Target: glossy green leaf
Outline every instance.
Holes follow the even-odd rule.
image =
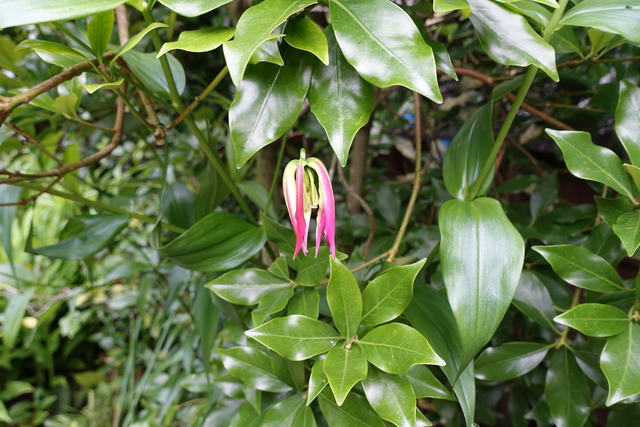
[[[605,337],[616,335],[626,329],[630,320],[624,312],[617,308],[607,304],[589,303],[585,303],[576,306],[561,315],[555,317],[554,320],[557,322],[575,329],[588,336]]]
[[[534,65],[541,69],[555,81],[559,80],[558,74],[555,63],[555,51],[538,33],[534,31],[526,20],[519,14],[510,10],[499,4],[492,1],[480,0],[468,0],[472,11],[470,19],[474,26],[484,49],[493,60],[504,65],[514,65],[521,66]]]
[[[529,342],[510,342],[497,347],[490,347],[481,353],[475,362],[475,374],[477,378],[488,381],[499,380],[507,380],[520,377],[529,372],[541,363],[548,351],[548,346],[544,344]]]
[[[202,15],[208,12],[232,1],[233,0],[158,0],[164,5],[170,9],[183,16],[190,17],[194,17]]]
[[[278,277],[286,280],[290,280],[289,267],[286,260],[284,256],[279,256],[267,270],[274,275]]]
[[[18,51],[26,49],[31,49],[35,51],[41,51],[64,55],[69,57],[78,58],[78,63],[79,61],[87,58],[89,54],[79,49],[74,48],[58,43],[45,40],[33,39],[28,39],[23,41],[16,46],[16,50]]]
[[[163,72],[160,61],[155,57],[155,53],[142,53],[132,50],[124,54],[124,58],[131,70],[144,85],[154,93],[167,99],[171,98],[169,86]],[[185,72],[179,61],[173,55],[167,56],[169,64],[178,92],[181,93],[185,90],[186,82]]]
[[[567,349],[556,350],[551,360],[547,373],[544,393],[554,424],[560,427],[582,426],[586,421],[590,412],[591,392],[585,376],[578,365],[572,353]]]
[[[413,284],[417,275],[424,265],[427,259],[424,259],[413,264],[391,268],[375,278],[369,283],[362,294],[363,308],[362,324],[372,326],[387,322],[396,318],[404,311],[411,301],[413,294]]]
[[[44,2],[40,0],[3,0],[2,5],[2,14],[0,14],[0,28],[5,28],[43,22],[51,22],[55,21],[73,19],[94,14],[116,8],[118,5],[122,4],[126,0],[88,0],[80,2],[76,0],[51,0]]]
[[[278,401],[268,409],[263,420],[260,425],[262,427],[315,427],[317,424],[310,408],[304,405],[304,400],[301,395],[296,393]]]
[[[559,23],[561,25],[568,25],[597,28],[603,31],[620,35],[632,42],[636,44],[640,43],[640,27],[637,22],[640,22],[640,5],[637,1],[619,0],[586,0],[575,6],[565,13]]]
[[[322,30],[318,25],[308,18],[293,20],[288,22],[285,31],[286,35],[285,40],[288,44],[298,49],[312,53],[326,65],[329,65],[329,55],[327,39]]]
[[[170,184],[166,184],[162,196],[162,212],[166,220],[170,223],[186,229],[194,225],[195,220],[194,215],[195,196],[188,187],[180,182],[174,182]]]
[[[465,0],[433,0],[433,6],[434,12],[439,13],[444,13],[456,10],[465,9],[469,9],[469,3]]]
[[[640,167],[630,164],[626,163],[623,165],[626,171],[631,177],[634,184],[637,189],[640,189]]]
[[[177,41],[164,43],[162,47],[156,56],[158,58],[168,52],[175,49],[191,52],[207,52],[216,49],[224,42],[232,38],[235,32],[235,28],[223,27],[212,27],[189,31],[184,31],[180,33]]]
[[[367,361],[358,349],[348,349],[341,347],[336,347],[329,351],[325,359],[323,369],[338,406],[342,405],[353,386],[362,380],[366,378],[368,367]]]
[[[281,136],[293,126],[297,119],[309,87],[311,71],[308,57],[301,52],[290,48],[285,55],[285,63],[282,67],[266,63],[257,64],[248,70],[242,82],[238,87],[229,111],[229,123],[232,140],[236,155],[236,166],[240,167],[261,148],[267,145]],[[269,2],[260,3],[257,7]]]
[[[363,353],[367,360],[377,367],[386,372],[394,374],[405,374],[414,364],[425,364],[444,365],[445,363],[434,351],[428,341],[418,331],[411,327],[400,323],[390,323],[375,328],[358,341]]]
[[[450,400],[455,401],[455,398],[452,394],[435,376],[428,367],[421,365],[414,365],[409,370],[406,375],[414,390],[416,398],[430,398]]]
[[[263,246],[265,242],[265,235],[261,227],[255,226],[230,213],[218,211],[206,216],[195,224],[184,233],[163,247],[159,248],[160,253],[182,267],[189,269],[208,272],[228,270],[239,266],[257,253]]]
[[[315,61],[308,96],[311,111],[316,117],[325,130],[330,143],[342,166],[346,165],[350,148],[356,133],[361,128],[368,122],[373,106],[373,87],[361,77],[358,73],[346,60],[337,45],[333,29],[329,26],[325,31],[328,47],[328,66]]]
[[[245,305],[252,305],[258,303],[263,296],[275,291],[289,288],[293,289],[290,281],[279,278],[266,271],[257,269],[245,269],[243,270],[233,270],[208,283],[206,286],[218,296],[234,304]]]
[[[308,390],[308,394],[306,403],[307,407],[325,388],[329,384],[325,373],[324,372],[324,359],[318,359],[314,362],[309,379]]]
[[[619,237],[627,251],[627,256],[633,256],[640,246],[640,212],[636,211],[621,214],[617,221],[612,227],[615,233]]]
[[[416,425],[416,396],[410,382],[405,376],[395,375],[391,375],[381,372],[374,368],[370,368],[366,378],[363,382],[363,387],[368,401],[381,418],[394,424],[400,427]]]
[[[26,308],[35,290],[34,288],[30,288],[19,293],[16,293],[7,298],[7,303],[2,316],[2,339],[3,345],[10,349],[14,347],[16,342],[22,325],[22,321],[24,317]]]
[[[621,215],[628,212],[632,212],[635,208],[629,199],[625,197],[608,198],[604,198],[597,196],[594,197],[600,214],[607,224],[612,227],[618,220]]]
[[[265,294],[260,300],[258,307],[252,313],[252,320],[254,325],[259,325],[263,323],[267,317],[275,313],[277,313],[283,310],[293,295],[294,291],[293,287],[289,286],[289,287],[276,290]]]
[[[141,42],[144,37],[150,32],[156,29],[161,28],[167,27],[169,25],[162,23],[156,23],[158,22],[150,24],[145,28],[134,36],[129,39],[117,52],[116,56],[110,61],[110,66],[113,66],[118,58],[123,55],[132,50],[137,44]],[[148,54],[153,57],[154,55]],[[124,58],[127,60],[127,57]]]
[[[352,393],[347,396],[342,405],[338,405],[335,401],[333,396],[329,390],[326,390],[319,395],[318,399],[321,410],[329,426],[369,427],[385,427],[384,423],[380,418],[373,410],[365,398],[357,394]]]
[[[615,114],[615,130],[627,153],[632,164],[640,167],[640,144],[638,138],[640,134],[640,88],[628,81],[623,80],[620,84],[620,91],[619,98]]]
[[[241,346],[228,349],[217,349],[225,368],[231,375],[238,378],[249,386],[259,390],[274,392],[282,392],[290,390],[290,387],[280,379],[278,373],[287,370],[283,360],[272,357],[267,353],[252,347]]]
[[[584,248],[571,245],[554,245],[550,246],[534,246],[533,249],[542,255],[552,267],[556,274],[564,280],[573,285],[581,288],[599,292],[614,292],[622,289],[622,281],[619,275],[611,265],[599,256]]]
[[[527,0],[498,0],[507,7],[528,18],[541,28],[546,27],[552,14],[551,10],[543,6],[539,2]],[[556,9],[558,6],[556,3],[555,5]]]
[[[427,45],[419,31],[409,16],[398,6],[386,0],[332,0],[329,4],[332,25],[339,45],[345,57],[364,79],[376,86],[384,88],[394,85],[401,85],[418,92],[435,102],[440,103],[442,99],[437,82],[435,62],[432,49]],[[389,26],[388,22],[394,22],[393,28]]]
[[[93,16],[89,22],[87,28],[87,36],[90,44],[93,49],[93,53],[98,57],[101,57],[103,53],[107,50],[108,45],[114,25],[114,10],[106,10],[108,11],[101,12]]]
[[[556,313],[554,307],[554,305],[549,292],[537,275],[533,272],[529,270],[524,270],[521,275],[512,303],[525,315],[544,327],[555,329],[554,321],[552,320]]]
[[[292,315],[297,314],[312,318],[317,319],[319,315],[319,308],[320,296],[318,292],[315,288],[305,288],[295,294],[289,303],[288,308],[287,315]]]
[[[448,201],[441,207],[439,215],[439,224],[441,235],[440,255],[444,281],[447,291],[447,295],[457,323],[463,346],[462,365],[471,360],[492,336],[509,306],[517,285],[524,258],[524,244],[522,238],[506,216],[500,204],[495,199],[481,198],[470,202],[455,200]]]
[[[340,336],[332,327],[323,322],[300,315],[293,315],[273,319],[259,327],[246,331],[245,334],[273,350],[285,358],[291,360],[303,360],[331,350],[336,344]]]
[[[117,88],[121,86],[124,81],[122,78],[114,82],[110,82],[95,84],[79,84],[79,86],[85,88],[89,94],[92,94],[98,90],[104,88]]]
[[[547,134],[552,137],[561,149],[567,167],[572,174],[579,178],[595,181],[607,185],[619,193],[632,199],[633,196],[628,178],[619,158],[614,152],[609,149],[592,144],[590,134],[586,132],[566,131],[559,131],[546,129]]]
[[[623,332],[609,338],[602,352],[600,360],[600,366],[607,379],[609,386],[608,395],[606,405],[610,406],[629,397],[640,393],[640,325],[636,322],[628,322],[627,326]]]
[[[488,157],[493,146],[492,121],[492,108],[493,102],[490,102],[473,112],[458,131],[447,151],[443,166],[443,175],[445,187],[451,196],[463,200],[467,199],[469,195],[469,190],[476,181],[484,164]],[[493,171],[487,175],[478,193],[483,195],[491,184],[493,177]]]
[[[253,54],[263,42],[284,36],[280,34],[273,34],[273,31],[293,14],[316,2],[315,0],[266,0],[247,9],[240,18],[237,25],[234,40],[224,43],[223,48],[230,75],[235,85],[239,86],[243,78],[247,66]]]
[[[331,311],[335,325],[344,338],[349,339],[354,336],[360,324],[362,309],[362,298],[358,284],[352,273],[340,261],[331,259],[331,271],[326,293],[327,302]]]
[[[263,213],[261,213],[261,220],[266,234],[269,241],[278,244],[280,250],[293,255],[295,244],[295,235],[291,227],[287,227],[273,220]]]
[[[127,227],[129,220],[128,216],[118,215],[100,214],[102,215],[93,215],[79,216],[71,218],[65,227],[62,233],[63,240],[56,244],[34,248],[29,247],[25,250],[30,253],[46,256],[51,258],[72,259],[78,260],[87,258],[105,248],[123,230]]]
[[[297,272],[295,283],[304,286],[316,286],[323,282],[326,279],[330,264],[329,257],[330,259],[328,247],[322,246],[319,251],[316,258],[314,251],[310,251],[307,255],[299,254],[294,261],[292,258],[292,251],[287,254],[291,259],[289,263]]]

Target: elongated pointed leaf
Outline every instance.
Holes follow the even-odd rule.
[[[293,295],[294,291],[293,287],[289,286],[289,287],[276,290],[276,291],[268,293],[261,298],[258,307],[251,313],[252,319],[254,325],[260,325],[271,315],[279,312],[283,310]]]
[[[340,262],[331,258],[331,272],[329,281],[327,287],[327,302],[331,311],[335,325],[344,338],[349,339],[354,336],[360,324],[362,309],[362,297],[356,280],[351,272]]]
[[[151,23],[145,28],[137,34],[129,39],[118,51],[115,57],[111,61],[111,67],[119,57],[130,51],[150,32],[156,29],[166,27],[169,25],[162,23]]]
[[[30,288],[19,293],[13,294],[11,297],[7,298],[7,303],[3,313],[2,324],[3,329],[2,342],[8,349],[12,349],[15,345],[22,325],[22,321],[25,315],[25,310],[36,288]]]
[[[300,292],[296,293],[289,303],[287,315],[292,315],[297,314],[312,318],[317,319],[319,315],[319,307],[320,297],[318,291],[314,288],[305,288]]]
[[[285,317],[278,317],[256,328],[246,331],[246,335],[256,340],[285,358],[291,360],[303,360],[331,350],[336,344],[340,336],[332,327],[323,322],[300,315],[293,315]]]
[[[184,233],[168,244],[158,249],[160,253],[182,267],[198,271],[210,272],[227,270],[239,266],[257,253],[263,246],[266,238],[262,228],[252,225],[234,215],[224,212],[213,212],[196,223]]]
[[[290,387],[279,378],[278,372],[286,369],[283,359],[276,359],[265,352],[252,347],[241,346],[228,349],[220,349],[218,350],[225,368],[233,376],[237,377],[250,387],[260,390],[275,392],[281,392],[290,390]]]
[[[619,334],[626,329],[630,320],[626,314],[617,308],[606,304],[588,303],[578,305],[561,315],[554,318],[555,321],[562,324],[573,328],[588,336],[605,337]]]
[[[368,366],[365,358],[358,349],[348,349],[341,347],[336,347],[329,351],[325,359],[323,369],[328,381],[338,406],[342,405],[353,386],[362,380],[366,378]]]
[[[261,148],[267,145],[284,134],[296,121],[309,87],[310,75],[310,64],[307,57],[294,49],[289,49],[285,55],[285,63],[282,67],[267,63],[259,63],[248,70],[244,79],[237,89],[229,113],[229,122],[232,140],[236,155],[236,166],[240,167]],[[263,2],[259,6],[264,4],[269,2]]]
[[[2,12],[0,15],[0,28],[6,28],[10,27],[43,22],[49,22],[72,19],[90,15],[115,8],[119,5],[125,2],[125,0],[88,0],[80,2],[76,0],[55,0],[44,2],[41,0],[4,0],[2,3]]]
[[[547,289],[535,273],[529,270],[526,270],[522,272],[512,303],[524,314],[544,327],[551,328],[555,327],[552,319],[556,315],[553,302]]]
[[[279,401],[269,408],[265,415],[264,419],[259,426],[263,427],[308,427],[317,426],[310,408],[304,405],[304,400],[300,394],[294,394]]]
[[[551,246],[536,246],[532,248],[539,253],[549,262],[556,273],[564,280],[575,286],[586,289],[598,292],[614,292],[622,289],[622,281],[619,275],[611,265],[599,256],[581,247],[570,245],[555,245]]]
[[[406,375],[413,388],[417,398],[432,398],[456,401],[453,395],[434,375],[429,368],[423,365],[414,365],[409,370]]]
[[[380,418],[373,410],[365,398],[357,394],[353,393],[349,394],[342,405],[338,405],[330,391],[326,390],[319,395],[318,399],[321,410],[329,426],[369,427],[385,427],[384,423]]]
[[[619,237],[627,251],[627,256],[633,256],[640,246],[640,212],[634,210],[633,212],[625,213],[619,216],[616,223],[612,227],[615,233]]]
[[[384,88],[394,85],[401,85],[418,92],[435,102],[443,102],[438,86],[435,63],[432,49],[427,45],[419,31],[409,16],[398,6],[388,0],[332,0],[329,4],[332,23],[338,43],[345,57],[365,79],[376,86]],[[393,21],[393,26],[388,25]]]
[[[219,7],[232,1],[233,0],[158,0],[164,5],[170,9],[183,16],[190,17],[194,17],[199,16]]]
[[[106,50],[110,39],[114,24],[114,10],[109,10],[96,14],[89,22],[87,28],[87,36],[94,53],[97,57],[101,57]]]
[[[492,59],[500,64],[521,66],[534,65],[541,69],[555,81],[559,80],[555,62],[555,50],[537,34],[521,15],[495,2],[486,0],[468,0],[472,11],[470,18],[485,50]]]
[[[562,349],[555,352],[553,356],[546,376],[545,395],[554,424],[560,427],[582,426],[586,421],[590,412],[591,393],[586,378],[577,363],[574,356],[566,349]]]
[[[274,291],[289,288],[293,289],[290,281],[279,278],[266,271],[257,269],[245,269],[243,270],[233,270],[208,283],[206,286],[218,296],[234,304],[247,305],[251,305],[255,304],[265,295]]]
[[[171,99],[170,88],[162,69],[161,63],[156,57],[155,53],[142,53],[135,50],[131,50],[124,54],[124,58],[132,72],[140,79],[145,86],[156,94],[161,96],[166,99]],[[178,92],[181,93],[184,91],[186,84],[185,72],[180,62],[174,56],[170,55],[167,58]]]
[[[568,11],[559,22],[560,25],[571,25],[596,28],[609,33],[619,34],[628,40],[636,44],[640,44],[640,27],[637,22],[640,22],[640,3],[623,0],[585,0]]]
[[[289,21],[286,27],[286,34],[285,41],[292,46],[298,49],[307,51],[313,54],[326,65],[329,65],[329,56],[327,39],[322,30],[318,25],[308,18]]]
[[[328,66],[315,61],[308,96],[311,110],[325,130],[330,143],[342,166],[346,165],[349,151],[356,133],[361,128],[368,122],[373,106],[373,88],[371,84],[364,80],[352,66],[346,60],[337,44],[332,27],[327,27],[325,33],[328,44]]]
[[[527,373],[540,364],[546,355],[548,350],[548,346],[544,344],[524,342],[513,342],[504,344],[499,347],[491,347],[485,350],[475,361],[475,373],[477,378],[490,381],[495,380],[506,380],[519,377]]]
[[[610,337],[607,341],[600,358],[600,366],[606,377],[609,384],[609,388],[607,402],[608,407],[626,398],[634,395],[640,393],[640,324],[633,322],[629,322],[626,329],[620,334]]]
[[[401,427],[415,425],[416,421],[416,416],[415,405],[416,397],[410,382],[405,376],[395,375],[390,375],[373,368],[369,370],[367,377],[363,382],[363,387],[368,401],[381,418],[394,424]]]
[[[615,113],[615,130],[627,153],[632,164],[636,166],[640,166],[640,142],[638,138],[640,134],[640,88],[637,86],[627,81],[620,82],[620,92],[618,104]]]
[[[96,84],[79,84],[79,86],[85,88],[89,94],[92,94],[98,90],[104,88],[109,88],[114,89],[120,87],[124,81],[124,79],[123,79],[116,80],[118,81]]]
[[[444,280],[447,291],[447,295],[457,323],[463,347],[462,365],[472,359],[475,355],[490,339],[508,308],[516,288],[522,267],[524,256],[524,243],[520,235],[503,212],[501,205],[495,199],[481,198],[470,202],[451,200],[442,205],[439,215],[439,226],[442,235],[440,253]]]
[[[219,47],[224,42],[229,40],[235,34],[235,29],[227,27],[212,27],[210,28],[203,28],[192,31],[185,31],[181,32],[177,41],[164,43],[164,44],[156,56],[159,57],[172,50],[177,49],[192,52],[205,52],[213,50]]]
[[[325,373],[324,372],[324,359],[318,359],[314,362],[309,379],[308,389],[308,393],[306,405],[308,406],[324,389],[328,385],[328,381]]]
[[[629,179],[618,156],[612,151],[607,148],[594,145],[591,141],[590,134],[586,132],[566,131],[559,131],[546,129],[546,133],[553,138],[561,149],[567,167],[572,174],[579,178],[596,181],[606,185],[633,200]]]
[[[293,14],[316,2],[315,0],[266,0],[252,7],[243,13],[237,25],[234,40],[224,43],[223,48],[225,57],[231,77],[235,85],[239,86],[244,76],[247,65],[259,46],[269,40],[284,36],[280,34],[272,34],[275,29]]]

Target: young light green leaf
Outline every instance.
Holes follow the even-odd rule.
[[[215,49],[232,38],[235,32],[235,28],[223,27],[211,27],[190,31],[184,31],[180,33],[177,41],[164,43],[162,47],[156,56],[157,58],[172,50],[177,49],[192,52],[207,52]]]
[[[435,61],[432,50],[426,43],[411,18],[397,5],[386,0],[332,0],[329,4],[332,23],[338,43],[345,57],[364,79],[377,86],[383,88],[395,85],[401,85],[418,92],[435,102],[440,103],[442,99],[437,82]],[[394,22],[393,29],[388,26],[388,22]]]
[[[612,227],[615,233],[619,237],[627,251],[627,255],[631,257],[634,255],[640,245],[640,212],[634,210],[634,211],[623,214],[618,217],[617,221]]]
[[[538,33],[534,31],[525,19],[519,14],[510,10],[499,4],[492,1],[480,0],[468,0],[472,12],[470,18],[478,34],[481,43],[488,55],[495,61],[501,64],[523,66],[534,65],[541,69],[555,81],[559,80],[555,62],[555,51]]]
[[[615,114],[615,130],[618,137],[622,143],[633,165],[640,166],[640,144],[638,140],[640,133],[640,88],[628,81],[623,80],[620,84],[620,91],[619,98]]]
[[[314,362],[309,379],[308,394],[306,403],[307,407],[324,389],[328,385],[328,381],[325,373],[324,372],[324,359],[318,359]]]
[[[2,14],[0,14],[0,28],[5,28],[43,22],[49,22],[73,19],[94,14],[113,9],[126,1],[124,0],[87,0],[80,2],[76,0],[60,0],[45,2],[41,0],[3,0],[2,5]]]
[[[629,198],[633,199],[629,180],[618,156],[612,151],[607,148],[597,146],[592,143],[590,134],[586,132],[566,131],[559,131],[546,129],[546,133],[553,138],[561,149],[567,167],[572,174],[579,178],[596,181],[606,185]]]
[[[329,65],[329,56],[327,39],[320,27],[308,18],[293,20],[287,23],[285,31],[286,35],[285,40],[288,44],[298,49],[312,53],[326,65]]]
[[[609,386],[608,395],[606,405],[610,406],[627,398],[640,393],[640,325],[636,322],[628,322],[626,328],[622,333],[608,338],[607,342],[602,352],[600,360],[600,366],[607,379]]]
[[[575,286],[586,289],[598,292],[614,292],[622,289],[622,281],[619,275],[611,265],[599,256],[584,248],[572,245],[552,245],[548,246],[534,246],[533,249],[544,257],[551,266],[556,274],[564,280]]]
[[[413,264],[391,268],[372,280],[367,286],[362,294],[363,302],[363,311],[362,322],[364,325],[373,326],[390,321],[398,317],[410,303],[413,295],[413,284],[417,275],[424,265],[427,259],[424,259]]]
[[[544,393],[554,424],[558,426],[582,426],[586,421],[590,412],[591,392],[586,378],[577,363],[572,353],[566,348],[555,352],[551,360],[547,373]]]
[[[625,163],[623,166],[631,178],[634,183],[636,188],[640,190],[640,167],[635,165]]]
[[[259,327],[246,331],[246,335],[254,339],[289,360],[304,360],[332,349],[336,344],[340,336],[332,327],[323,322],[300,315],[292,315],[273,319]]]
[[[563,16],[559,23],[561,25],[569,25],[598,28],[603,31],[620,35],[632,42],[636,44],[640,44],[640,27],[637,22],[640,22],[640,4],[626,0],[585,0],[572,8]]]
[[[405,376],[395,375],[391,375],[381,372],[374,368],[370,368],[366,378],[363,382],[363,387],[368,401],[381,418],[394,424],[400,427],[416,425],[416,396],[410,382]]]
[[[364,355],[369,362],[386,372],[394,374],[405,374],[411,366],[418,364],[446,365],[444,361],[434,352],[427,340],[417,331],[409,326],[399,323],[389,323],[376,328],[357,341]]]
[[[368,366],[367,361],[358,349],[348,349],[341,347],[336,347],[329,351],[325,359],[323,369],[335,398],[337,405],[341,406],[354,385],[366,378]]]
[[[576,306],[561,315],[555,317],[554,320],[557,322],[575,329],[588,336],[603,337],[617,335],[626,329],[630,320],[626,314],[617,308],[606,304],[588,303],[584,303]]]
[[[455,397],[453,395],[435,376],[427,366],[423,365],[414,365],[409,370],[406,375],[414,390],[416,398],[431,398],[455,401]]]
[[[31,49],[35,51],[41,51],[64,55],[75,58],[86,59],[91,56],[80,49],[73,48],[59,43],[44,40],[34,39],[29,39],[23,41],[16,46],[16,51],[27,49]]]
[[[331,270],[330,277],[327,287],[327,302],[331,311],[335,325],[344,338],[349,339],[354,336],[360,324],[362,309],[362,298],[359,287],[352,273],[341,262],[331,258]]]
[[[155,53],[142,53],[135,50],[131,50],[124,54],[124,59],[131,70],[135,75],[146,87],[157,95],[161,96],[166,99],[171,99],[170,88],[163,71],[161,62],[155,57]],[[176,87],[180,94],[184,91],[186,84],[185,72],[180,62],[174,56],[170,55],[167,58]]]
[[[272,34],[275,29],[284,22],[293,14],[316,2],[315,0],[266,0],[247,9],[240,18],[237,25],[234,40],[224,43],[223,48],[226,61],[229,68],[230,75],[235,85],[239,86],[243,78],[247,66],[253,54],[264,42],[283,36],[283,34]]]
[[[439,13],[445,13],[456,10],[465,9],[469,9],[469,3],[465,0],[433,0],[433,8],[434,12]]]
[[[92,17],[87,26],[87,36],[90,44],[96,57],[101,57],[106,50],[110,39],[114,24],[114,10],[108,10],[103,12],[98,13]]]
[[[369,427],[385,427],[384,423],[380,418],[373,410],[365,398],[355,393],[350,393],[341,406],[336,403],[330,391],[325,389],[318,397],[319,405],[324,416],[329,426]]]
[[[164,5],[170,9],[183,16],[190,17],[196,17],[204,14],[221,6],[231,2],[233,0],[158,0]]]
[[[226,370],[233,376],[243,381],[246,385],[259,390],[274,392],[283,392],[292,389],[279,378],[278,373],[287,368],[282,359],[277,359],[262,351],[252,347],[245,347],[241,346],[228,349],[218,349],[223,364]]]
[[[330,25],[325,31],[328,47],[328,66],[315,61],[308,96],[311,111],[316,117],[325,130],[330,143],[342,166],[346,165],[350,148],[356,133],[361,128],[368,122],[373,107],[373,88],[371,84],[364,80],[343,56],[337,44],[333,30]]]
[[[124,81],[122,78],[114,82],[110,82],[95,84],[79,84],[79,86],[85,88],[89,94],[92,94],[98,90],[104,88],[117,88],[121,86]]]
[[[497,347],[490,347],[481,353],[475,362],[475,374],[477,378],[488,381],[499,380],[507,380],[520,377],[529,372],[541,363],[548,351],[548,346],[544,344],[528,342],[510,342]]]
[[[303,288],[301,291],[296,293],[289,303],[288,308],[287,315],[292,315],[297,314],[312,318],[317,319],[319,315],[319,308],[320,296],[318,292],[315,288]]]
[[[159,28],[167,27],[169,25],[162,23],[156,23],[158,22],[150,24],[145,28],[137,34],[129,39],[117,52],[116,56],[112,59],[110,63],[110,67],[114,67],[113,66],[118,58],[128,52],[136,46],[149,32]]]

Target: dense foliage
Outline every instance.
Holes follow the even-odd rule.
[[[637,257],[640,235],[640,0],[260,0],[4,0],[0,6],[0,332],[0,423],[11,425],[403,426],[448,425],[635,426],[640,418],[640,286]],[[307,252],[304,232],[312,217],[329,243],[315,253],[313,235]],[[304,212],[287,207],[282,196],[304,198]],[[282,170],[291,164],[282,194]]]

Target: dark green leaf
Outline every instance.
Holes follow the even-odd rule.
[[[588,27],[593,27],[609,33],[619,34],[635,44],[640,44],[640,26],[637,25],[640,20],[640,3],[624,0],[585,0],[572,8],[563,16],[559,23],[561,25],[570,25]]]
[[[638,142],[638,135],[640,135],[640,88],[637,86],[627,81],[620,82],[620,92],[618,104],[615,113],[615,128],[617,135],[625,148],[632,164],[640,167],[640,145]]]
[[[590,412],[591,393],[586,378],[576,362],[575,358],[567,348],[556,351],[552,357],[546,377],[545,392],[545,397],[555,425],[561,427],[582,426],[586,421]]]
[[[535,221],[553,204],[558,195],[558,177],[556,173],[551,173],[546,177],[537,185],[531,194],[530,201],[530,210],[532,218]]]
[[[312,53],[326,65],[329,65],[329,57],[327,39],[323,33],[322,29],[318,25],[308,18],[302,18],[304,19],[294,20],[288,22],[285,30],[286,34],[285,41],[292,46],[298,49]]]
[[[311,250],[307,255],[299,254],[295,260],[291,260],[290,264],[297,272],[295,283],[303,286],[316,286],[325,280],[330,265],[329,258],[329,251],[327,247],[324,246],[320,248],[317,258],[312,252]]]
[[[535,273],[529,270],[524,270],[521,275],[512,303],[524,314],[544,327],[555,329],[555,326],[552,320],[555,315],[552,299],[547,289]]]
[[[170,223],[186,229],[192,226],[194,222],[194,216],[195,198],[192,192],[183,184],[179,182],[174,183],[166,186],[162,196],[162,208],[164,216]]]
[[[281,392],[290,390],[290,387],[280,379],[278,373],[287,370],[283,360],[275,358],[264,352],[252,347],[235,347],[228,349],[219,349],[218,352],[227,371],[233,376],[238,378],[251,387],[260,390],[275,392]]]
[[[263,427],[313,427],[317,426],[310,408],[304,405],[304,400],[301,395],[297,393],[280,400],[276,403],[266,412],[265,417],[260,426]]]
[[[552,267],[557,275],[574,286],[598,292],[614,292],[622,289],[622,280],[618,274],[612,266],[599,256],[581,247],[570,245],[555,245],[551,246],[534,246],[533,249],[542,255]]]
[[[394,424],[401,427],[406,426],[413,426],[416,422],[416,396],[410,382],[405,376],[395,375],[390,375],[372,368],[363,382],[363,387],[368,401],[381,418]]]
[[[7,348],[12,349],[15,344],[22,325],[22,321],[24,317],[26,308],[35,290],[33,287],[22,292],[14,294],[6,300],[8,300],[2,318],[2,328],[3,326],[2,342]]]
[[[311,372],[309,380],[308,389],[308,393],[306,405],[308,406],[324,389],[328,385],[328,381],[325,373],[324,372],[324,359],[317,359],[314,363]]]
[[[278,244],[281,251],[285,251],[293,255],[295,243],[295,235],[293,231],[290,227],[286,227],[273,220],[263,213],[261,215],[261,220],[266,234],[269,241]]]
[[[616,223],[621,215],[628,212],[632,212],[634,210],[634,206],[627,197],[608,198],[604,198],[597,196],[594,197],[598,208],[598,211],[604,220],[609,226],[613,227]]]
[[[226,300],[234,304],[245,305],[254,305],[264,296],[279,290],[288,289],[293,289],[290,281],[279,278],[266,271],[257,269],[245,269],[243,270],[233,270],[210,282],[206,286],[217,295]]]
[[[116,8],[126,0],[88,0],[81,2],[74,0],[51,0],[43,3],[41,0],[4,0],[2,3],[2,14],[0,14],[0,28],[5,28],[43,22],[48,22],[72,19],[90,15]]]
[[[252,313],[252,321],[255,326],[262,324],[267,317],[275,313],[282,311],[287,305],[287,304],[293,295],[294,291],[293,287],[289,286],[289,287],[276,290],[265,294],[260,300],[258,307]]]
[[[132,50],[123,55],[126,62],[130,69],[143,84],[154,93],[167,99],[171,98],[169,86],[163,72],[160,61],[155,57],[156,53],[142,53]],[[175,57],[171,55],[167,57],[176,86],[179,93],[184,91],[186,83],[184,70],[181,64]]]
[[[499,380],[507,380],[523,376],[540,364],[546,355],[549,347],[543,344],[524,342],[510,342],[495,348],[491,347],[485,350],[475,361],[475,373],[477,378],[488,381]]]
[[[233,0],[158,0],[164,5],[170,9],[183,16],[190,17],[194,17],[202,15],[208,12],[232,1]]]
[[[610,406],[626,398],[640,393],[640,325],[636,322],[628,322],[627,327],[623,332],[615,336],[608,338],[607,342],[602,352],[600,360],[600,366],[606,377],[609,384],[609,390],[606,405]]]
[[[406,375],[414,390],[416,398],[430,398],[450,400],[455,401],[455,398],[449,390],[436,378],[429,368],[423,365],[414,365],[409,370]]]
[[[106,50],[112,33],[114,22],[114,10],[109,10],[97,14],[88,22],[87,33],[88,39],[96,57],[101,57]]]
[[[613,230],[619,237],[627,251],[627,255],[632,257],[640,245],[640,212],[634,209],[634,211],[622,214],[618,217],[617,222],[612,226]]]
[[[215,49],[233,36],[235,32],[234,28],[224,27],[211,27],[209,28],[201,28],[197,30],[181,32],[177,41],[173,42],[168,42],[163,45],[156,57],[160,57],[167,52],[176,49],[192,52],[207,52]]]
[[[339,261],[331,259],[331,272],[329,281],[327,287],[327,302],[331,311],[335,325],[344,338],[349,339],[354,336],[360,324],[362,309],[362,298],[359,287],[352,273]]]
[[[335,398],[337,405],[341,406],[354,385],[367,377],[367,361],[358,349],[348,349],[341,347],[337,347],[330,350],[327,354],[324,363],[323,369]]]
[[[603,337],[617,335],[626,329],[630,320],[626,314],[617,308],[606,304],[587,303],[581,304],[554,318],[555,321],[575,329],[588,336]]]
[[[383,427],[386,425],[373,410],[365,398],[357,394],[352,393],[347,396],[342,405],[337,405],[330,391],[326,390],[319,395],[318,399],[321,410],[329,426],[369,427]]]

